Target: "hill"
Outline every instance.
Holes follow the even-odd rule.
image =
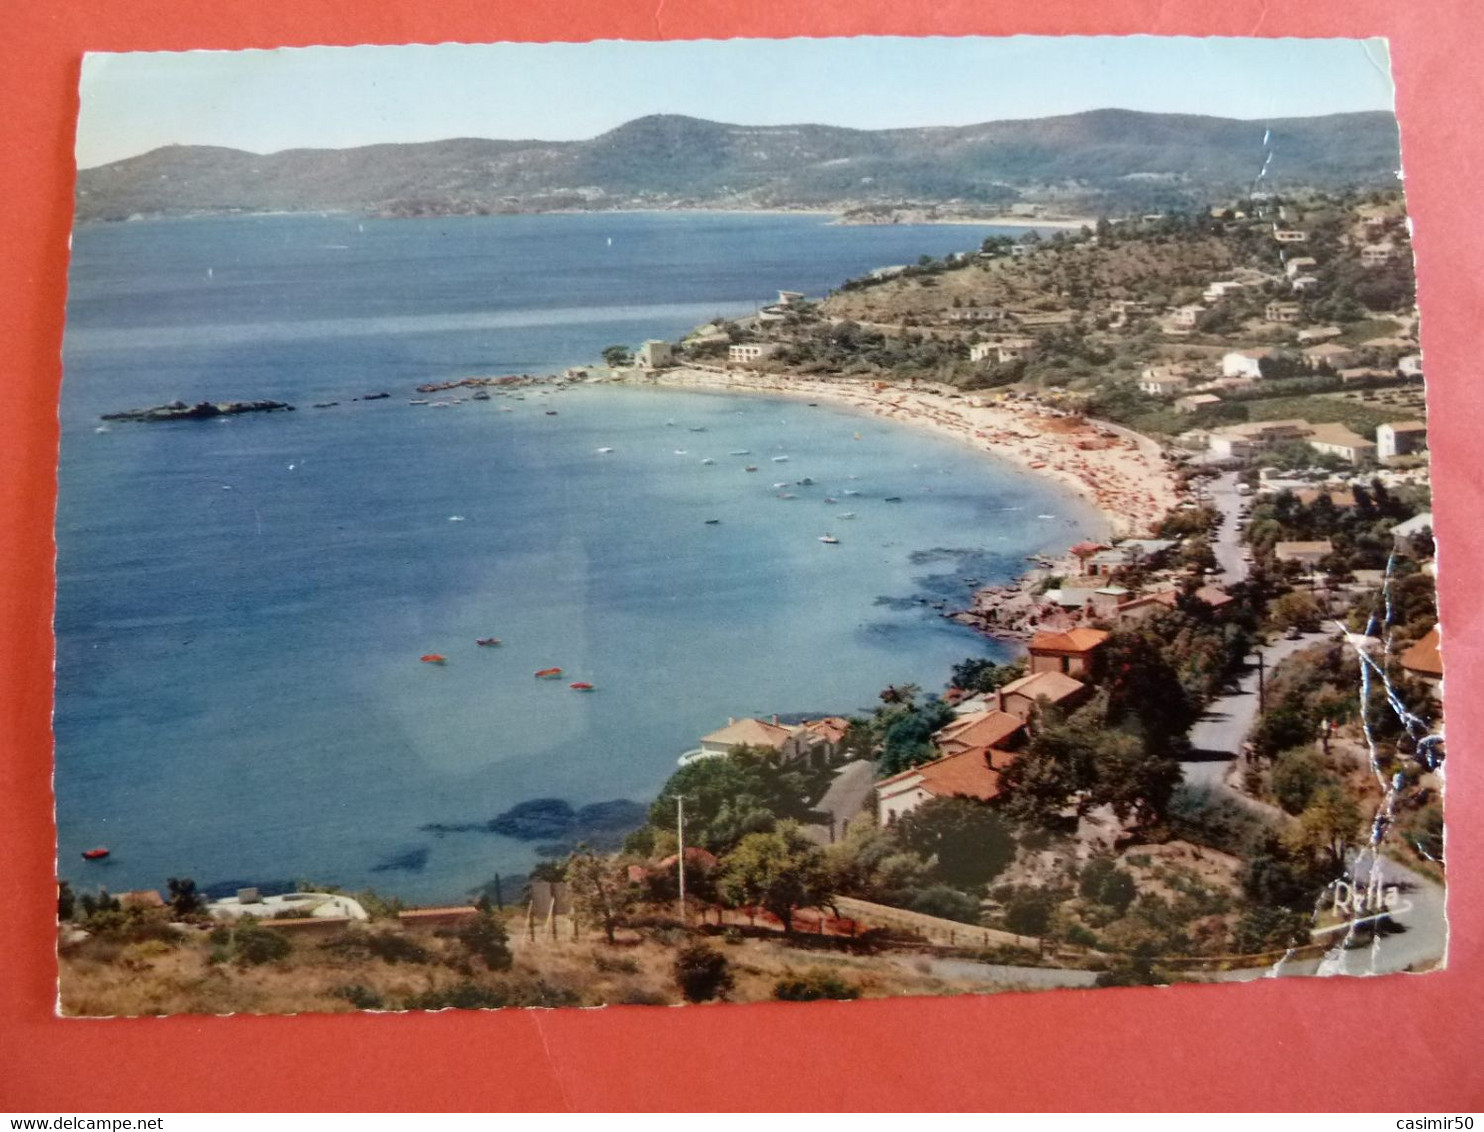
[[[300,149],[262,155],[216,146],[170,146],[78,173],[78,220],[125,219],[134,214],[342,210],[395,216],[647,207],[856,207],[905,202],[1001,207],[1020,200],[1047,201],[1088,211],[1116,211],[1194,203],[1250,188],[1269,151],[1273,156],[1263,183],[1283,188],[1394,184],[1400,148],[1395,118],[1381,111],[1261,122],[1100,109],[1068,116],[973,125],[871,131],[816,125],[746,127],[672,115],[643,117],[585,141],[459,139],[338,149]]]

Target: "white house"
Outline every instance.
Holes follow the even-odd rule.
[[[732,344],[728,349],[728,362],[744,364],[757,362],[770,356],[778,350],[777,344],[759,343]]]
[[[1272,357],[1272,351],[1259,349],[1228,352],[1223,356],[1221,366],[1222,375],[1228,377],[1246,376],[1256,378],[1262,378],[1261,361]]]
[[[1421,421],[1408,421],[1404,422],[1385,423],[1377,427],[1376,434],[1377,457],[1382,460],[1425,450],[1427,446],[1427,425]]]
[[[1356,434],[1342,424],[1334,423],[1311,425],[1311,435],[1307,438],[1311,448],[1320,453],[1337,456],[1351,463],[1358,463],[1364,460],[1376,458],[1378,449],[1376,444]]]
[[[654,369],[672,365],[674,360],[672,346],[668,341],[660,340],[647,340],[641,345],[636,358],[637,364],[643,368]]]

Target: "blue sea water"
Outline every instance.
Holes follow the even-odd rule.
[[[892,681],[940,688],[953,661],[1004,650],[922,605],[1018,573],[1026,556],[1098,528],[1088,509],[1042,481],[940,438],[828,407],[772,398],[592,387],[434,409],[408,405],[414,384],[480,373],[547,372],[592,359],[606,344],[677,335],[712,316],[744,314],[781,287],[815,293],[872,267],[973,246],[991,229],[834,226],[810,216],[629,214],[379,221],[340,216],[198,219],[84,227],[75,234],[65,351],[57,613],[56,789],[62,876],[118,891],[188,874],[204,885],[304,878],[431,901],[459,898],[497,873],[523,873],[535,860],[533,845],[485,832],[431,835],[423,825],[479,823],[530,797],[647,801],[695,740],[733,715],[856,711]],[[287,399],[299,412],[97,430],[99,413],[174,399]],[[108,861],[83,864],[81,849],[109,845]],[[560,682],[532,678],[547,665],[565,669]],[[570,679],[595,683],[591,696],[568,690]],[[429,651],[449,657],[441,668],[418,662]]]

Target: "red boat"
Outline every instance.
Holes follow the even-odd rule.
[[[545,679],[549,679],[558,677],[562,675],[562,669],[558,667],[545,668],[547,669],[538,670],[535,674],[536,678]]]
[[[97,860],[105,858],[109,856],[110,850],[103,847],[98,847],[83,852],[82,857],[87,860]]]
[[[442,665],[446,663],[446,657],[441,654],[426,654],[420,657],[420,660],[425,663]]]
[[[568,686],[573,690],[584,692],[590,692],[595,690],[595,686],[591,683],[587,682],[573,682]]]
[[[483,647],[490,647],[499,646],[501,643],[500,638],[488,637],[476,639],[476,645]]]

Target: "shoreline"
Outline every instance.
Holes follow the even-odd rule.
[[[615,380],[621,384],[730,393],[751,393],[815,399],[946,436],[987,455],[1057,482],[1094,508],[1113,537],[1144,537],[1180,499],[1173,474],[1156,442],[1118,426],[1090,421],[1079,427],[1068,418],[1051,417],[1033,407],[992,400],[938,386],[896,386],[859,379],[829,380],[794,374],[704,368],[691,365],[658,371],[652,376],[626,375]]]

